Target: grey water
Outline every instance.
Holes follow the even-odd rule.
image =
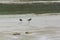
[[[24,15],[0,15],[0,40],[60,40],[60,15],[34,15],[30,14],[32,15],[28,15],[22,14]],[[18,20],[20,19],[23,21]],[[32,19],[29,21],[27,20]]]

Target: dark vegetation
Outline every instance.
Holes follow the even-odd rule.
[[[32,13],[36,13],[40,14],[45,13],[60,13],[60,3],[46,3],[48,4],[40,3],[33,3],[31,4],[0,4],[0,14],[19,14]]]

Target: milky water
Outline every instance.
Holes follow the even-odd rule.
[[[60,40],[60,15],[31,15],[33,14],[29,15],[25,14],[26,15],[0,15],[0,40]],[[21,19],[22,19],[22,21],[18,20]],[[29,21],[27,20],[32,19]],[[26,33],[27,32],[29,33]],[[14,35],[15,34],[17,35]]]

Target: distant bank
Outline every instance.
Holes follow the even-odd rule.
[[[37,14],[50,13],[60,13],[60,1],[35,1],[23,2],[10,2],[12,3],[6,2],[1,2],[0,0],[0,14],[31,14],[32,13]]]
[[[60,1],[0,1],[0,3],[7,4],[14,4],[12,3],[16,4],[20,4],[31,3],[47,3],[45,4],[50,3],[60,3]]]

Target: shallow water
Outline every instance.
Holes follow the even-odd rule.
[[[60,25],[59,24],[60,24],[60,15],[39,15],[38,17],[37,15],[0,15],[0,40],[60,40]],[[28,21],[28,19],[30,19],[31,18],[32,19],[31,21]],[[19,19],[22,19],[23,21],[19,21]],[[17,33],[19,33],[17,34]],[[18,34],[20,34],[18,35]],[[27,32],[27,33],[26,33]],[[16,34],[16,35],[15,34]]]

